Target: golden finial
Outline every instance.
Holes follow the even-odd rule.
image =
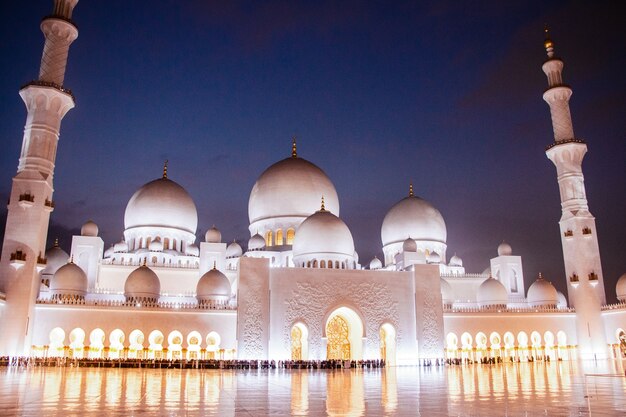
[[[538,279],[538,280],[542,280],[544,279],[541,272],[539,272]]]
[[[144,267],[147,267],[147,258],[145,258],[144,257],[143,262],[142,266]]]
[[[292,158],[297,158],[297,149],[296,140],[296,136],[293,136],[292,139]]]
[[[545,36],[544,45],[547,54],[550,59],[554,56],[554,45],[550,37],[549,30],[549,28],[547,24],[545,24],[544,29]]]
[[[412,181],[409,186],[409,197],[413,197],[414,195],[413,186]]]
[[[59,247],[59,243],[58,238],[59,237],[55,238],[54,245],[52,246],[56,247]]]
[[[165,160],[164,164],[163,173],[163,178],[166,179],[167,179],[167,172],[168,160]]]
[[[73,260],[73,255],[71,255],[70,259],[70,263],[73,264],[74,263]]]
[[[321,207],[320,211],[325,211],[325,204],[324,197],[322,194],[321,201]]]
[[[213,270],[216,270],[216,262],[214,259],[213,266]]]

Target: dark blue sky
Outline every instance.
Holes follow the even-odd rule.
[[[55,204],[49,241],[58,235],[65,250],[82,223],[90,218],[97,222],[107,246],[121,238],[125,205],[137,187],[161,175],[163,160],[169,159],[169,177],[184,186],[196,201],[199,214],[198,236],[215,223],[226,240],[248,240],[247,199],[255,180],[266,167],[290,154],[290,137],[297,134],[299,155],[322,167],[333,181],[340,197],[341,216],[351,228],[362,264],[381,252],[380,227],[386,210],[407,194],[409,180],[414,182],[416,192],[441,210],[448,227],[448,258],[457,252],[470,272],[483,271],[502,239],[511,244],[515,254],[522,255],[527,287],[540,271],[563,291],[565,282],[558,224],[560,209],[555,170],[543,151],[553,140],[548,107],[540,98],[547,84],[542,70],[544,22],[550,23],[557,53],[565,61],[564,78],[574,89],[571,105],[576,135],[586,140],[590,149],[583,165],[591,212],[596,216],[608,298],[615,300],[614,283],[626,269],[626,101],[624,21],[613,2],[542,1],[506,2],[350,2],[246,2],[153,0],[148,2],[82,0],[73,13],[80,35],[71,48],[65,85],[73,90],[78,104],[63,120],[55,176]],[[0,198],[7,198],[20,150],[25,109],[17,93],[20,85],[37,77],[43,42],[38,22],[52,10],[52,0],[31,0],[27,2],[2,2],[0,34],[0,135],[4,146],[0,158]]]

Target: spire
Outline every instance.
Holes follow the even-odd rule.
[[[325,208],[324,196],[322,194],[321,201],[321,207],[320,211],[326,211]]]
[[[297,158],[297,149],[296,140],[296,136],[293,136],[292,139],[292,155],[291,153],[292,158]]]
[[[544,42],[544,46],[546,50],[547,55],[550,59],[554,57],[554,45],[550,37],[548,25],[546,24],[544,27],[545,38]]]
[[[144,267],[147,267],[147,258],[145,258],[144,257],[143,262],[142,266]]]
[[[167,179],[167,172],[168,160],[165,160],[164,164],[163,173],[163,178],[166,179]]]
[[[58,237],[56,238],[55,239],[53,247],[59,247],[59,244]]]
[[[411,181],[410,183],[409,188],[409,197],[414,197],[413,185]]]
[[[542,280],[544,279],[541,272],[540,271],[537,279],[538,280]]]
[[[216,270],[216,261],[214,261],[213,264],[213,270]]]

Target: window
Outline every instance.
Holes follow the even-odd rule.
[[[295,236],[295,231],[293,228],[289,228],[287,231],[286,240],[286,244],[289,245],[293,245],[293,243]]]
[[[278,229],[276,232],[276,242],[275,242],[277,246],[282,245],[283,245],[283,234],[282,229]]]

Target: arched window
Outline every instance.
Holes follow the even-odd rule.
[[[286,244],[289,245],[293,245],[293,243],[295,236],[295,231],[293,228],[289,228],[287,231],[286,236]]]
[[[273,246],[273,234],[271,230],[268,230],[265,236],[266,246],[269,247]]]
[[[282,245],[283,245],[283,234],[282,229],[278,229],[276,232],[276,237],[275,242],[277,246]]]
[[[326,262],[327,261],[324,260],[320,261],[320,268],[326,268]]]

